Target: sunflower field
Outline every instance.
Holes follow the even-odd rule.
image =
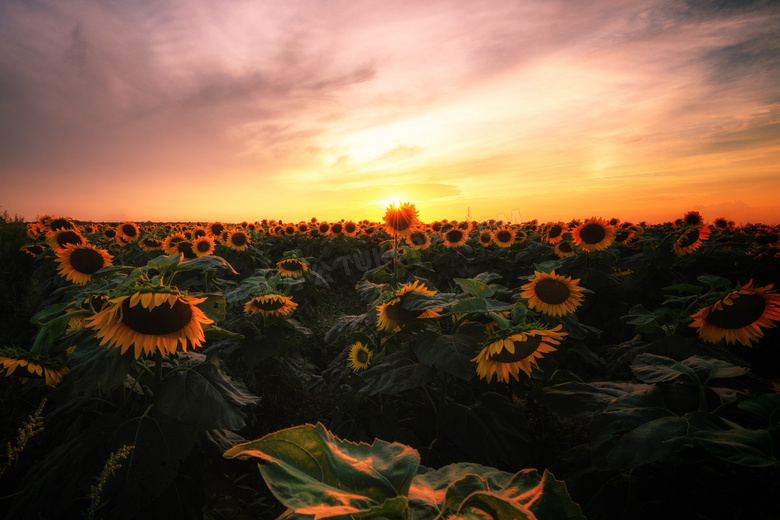
[[[0,513],[10,519],[323,519],[380,518],[404,520],[485,519],[780,519],[780,357],[779,228],[758,224],[737,225],[724,217],[709,221],[693,210],[671,223],[648,224],[593,217],[569,222],[420,221],[414,203],[389,206],[381,221],[261,221],[234,223],[83,222],[47,214],[30,223],[4,214],[0,220],[0,341],[2,455],[0,459]]]

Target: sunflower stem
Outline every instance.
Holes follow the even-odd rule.
[[[159,351],[155,351],[155,365],[153,385],[153,394],[156,396],[160,385],[162,381],[162,355]]]
[[[394,232],[393,238],[394,236],[393,257],[393,285],[396,285],[398,282],[397,265],[398,245],[398,234]]]

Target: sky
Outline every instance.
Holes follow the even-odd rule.
[[[449,0],[229,0],[0,0],[0,210],[32,220],[45,214],[90,221],[217,221],[381,219],[390,201],[413,201],[424,223],[442,219],[567,221],[594,217],[653,223],[671,221],[694,209],[709,222],[721,216],[742,223],[780,224],[780,1],[721,0]]]

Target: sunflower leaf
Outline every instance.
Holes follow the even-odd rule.
[[[513,304],[477,297],[461,300],[453,305],[451,311],[453,313],[475,313],[486,314],[490,312],[497,312],[509,310],[513,308]]]
[[[242,382],[230,379],[211,363],[201,363],[184,370],[175,372],[164,378],[155,398],[155,404],[158,411],[172,418],[192,425],[198,429],[223,429],[238,430],[245,426],[246,414],[241,410],[242,406],[256,404],[260,398],[251,394]]]
[[[699,282],[706,285],[712,289],[717,289],[729,286],[732,283],[729,279],[715,275],[705,274],[696,278]]]
[[[415,343],[414,351],[420,361],[466,381],[471,380],[475,373],[474,365],[470,360],[475,356],[474,352],[478,347],[478,340],[471,336],[464,334],[440,335],[434,333],[430,334],[421,334],[418,342]]]
[[[457,283],[463,291],[471,295],[476,298],[484,299],[493,296],[494,292],[487,284],[473,279],[455,278],[452,280]]]
[[[712,455],[727,462],[744,466],[757,467],[765,467],[775,465],[775,460],[773,454],[773,439],[767,430],[754,430],[743,428],[737,428],[720,431],[704,431],[694,432],[690,437],[696,441]]]
[[[415,362],[407,356],[406,352],[398,352],[388,356],[381,364],[377,365],[362,373],[361,378],[364,384],[360,391],[366,395],[385,394],[396,394],[409,389],[424,386],[436,375],[434,369],[427,365]]]
[[[329,518],[350,515],[357,518],[370,517],[407,518],[407,497],[419,464],[419,454],[409,446],[376,439],[372,444],[357,444],[337,438],[322,425],[323,424],[298,426],[276,432],[254,441],[236,446],[222,454],[226,458],[259,458],[262,477],[277,499],[294,514],[312,515],[316,518]]]

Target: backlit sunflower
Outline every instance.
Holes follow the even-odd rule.
[[[304,221],[300,221],[296,226],[297,232],[301,234],[304,234],[308,232],[310,228],[309,223]]]
[[[183,240],[175,243],[176,250],[174,254],[181,254],[182,256],[181,262],[184,262],[195,259],[199,256],[194,249],[194,246],[192,242],[188,240]]]
[[[82,245],[87,243],[87,241],[78,231],[71,229],[62,229],[58,231],[51,231],[47,234],[47,238],[52,249],[55,252],[60,250],[71,244],[78,245]]]
[[[343,226],[343,231],[346,235],[355,237],[359,233],[360,229],[356,223],[350,220],[345,222]]]
[[[701,245],[710,235],[710,229],[707,227],[692,227],[682,232],[673,245],[673,251],[678,256],[682,256],[690,253],[698,249]]]
[[[361,342],[356,342],[350,347],[349,360],[350,368],[355,372],[367,369],[369,365],[372,354],[371,350]]]
[[[250,242],[249,236],[247,232],[242,230],[236,230],[231,232],[228,236],[226,241],[226,245],[232,249],[239,251],[243,251],[249,246]]]
[[[206,256],[212,254],[215,248],[215,244],[213,238],[207,235],[202,235],[204,236],[199,236],[193,241],[192,248],[197,257]]]
[[[75,230],[77,229],[76,225],[72,222],[70,218],[64,217],[60,217],[56,218],[53,218],[45,222],[46,229],[52,232],[55,232],[63,230]]]
[[[218,222],[209,223],[206,227],[207,231],[214,237],[220,237],[222,233],[226,229],[223,223]]]
[[[501,227],[494,232],[493,237],[493,242],[501,248],[505,248],[509,247],[514,244],[516,239],[514,230],[507,227]]]
[[[572,236],[575,244],[590,252],[605,249],[612,243],[615,235],[615,230],[614,226],[610,226],[606,221],[600,218],[590,218],[572,230]]]
[[[425,250],[430,246],[431,240],[430,236],[426,232],[417,230],[412,232],[407,236],[405,240],[408,245],[412,248],[418,250]]]
[[[468,238],[468,234],[457,228],[452,228],[444,232],[442,237],[444,241],[444,246],[454,248],[463,246],[467,242]]]
[[[404,300],[408,294],[415,293],[431,296],[436,294],[436,291],[428,289],[417,280],[411,283],[404,284],[383,298],[383,302],[377,306],[377,327],[381,330],[391,332],[400,330],[401,325],[412,322],[418,319],[433,318],[440,316],[441,308],[434,309],[414,310],[409,310],[403,307]]]
[[[37,244],[29,244],[21,247],[20,250],[34,257],[37,257],[43,253],[47,248],[44,246]]]
[[[109,348],[119,347],[122,355],[132,346],[135,358],[139,358],[142,353],[148,355],[158,352],[164,355],[175,353],[180,342],[183,352],[187,350],[188,342],[194,347],[200,347],[205,338],[203,326],[214,323],[196,306],[207,299],[188,296],[177,291],[171,292],[158,292],[149,288],[145,288],[131,294],[117,297],[108,301],[99,312],[87,319],[87,327],[94,329],[101,345],[107,344]]]
[[[482,246],[487,247],[493,242],[493,234],[489,229],[484,229],[478,233],[478,241]]]
[[[255,297],[248,301],[244,307],[245,314],[260,314],[264,316],[287,316],[297,308],[298,304],[292,301],[292,298],[284,295],[272,293]]]
[[[69,373],[71,370],[60,361],[52,358],[37,356],[29,352],[22,349],[11,347],[0,348],[0,371],[5,370],[5,375],[8,376],[16,375],[24,383],[31,379],[43,379],[48,386],[53,387],[62,381],[63,377]]]
[[[542,240],[550,244],[555,244],[562,240],[563,235],[566,231],[565,225],[561,222],[554,222],[556,223],[551,223],[545,226],[542,236]]]
[[[683,223],[689,226],[698,227],[703,225],[704,221],[702,215],[697,211],[689,211],[685,213],[682,219]]]
[[[292,257],[281,260],[276,264],[280,275],[283,277],[296,278],[300,277],[309,270],[308,264],[302,259],[296,257]]]
[[[498,382],[509,382],[509,375],[519,382],[519,371],[521,370],[530,377],[532,368],[543,355],[556,350],[555,346],[568,334],[564,332],[559,332],[563,325],[559,325],[552,329],[545,329],[540,326],[524,326],[520,328],[502,330],[490,335],[484,347],[472,361],[477,363],[476,371],[480,378],[490,382],[495,373]]]
[[[330,234],[330,224],[327,222],[320,222],[317,227],[317,230],[320,236],[322,236]]]
[[[387,207],[385,215],[383,217],[385,224],[385,229],[390,236],[406,237],[419,227],[418,211],[413,203],[408,202],[398,203],[394,203]]]
[[[554,251],[559,258],[562,258],[575,255],[575,251],[571,243],[564,241],[559,241],[555,246]]]
[[[765,335],[761,329],[775,327],[774,321],[780,321],[780,295],[775,291],[771,291],[773,285],[753,289],[751,280],[746,284],[715,303],[701,309],[692,315],[693,320],[690,326],[697,329],[699,337],[703,340],[712,343],[725,339],[727,344],[738,342],[749,347]]]
[[[140,232],[138,226],[133,222],[126,221],[118,225],[116,229],[116,233],[117,237],[128,243],[136,240],[140,237]]]
[[[167,255],[174,255],[178,254],[177,244],[182,241],[186,241],[185,235],[181,233],[175,233],[166,237],[163,243],[163,249]]]
[[[545,314],[556,316],[562,316],[575,312],[576,308],[580,306],[583,298],[582,292],[583,288],[578,285],[579,279],[573,279],[557,274],[553,271],[549,273],[535,271],[534,275],[527,284],[522,286],[520,296],[528,300],[529,307]]]
[[[147,251],[154,251],[163,249],[163,241],[150,237],[142,237],[138,242],[140,248]]]
[[[59,265],[57,269],[61,276],[63,276],[69,281],[79,285],[83,285],[91,281],[92,275],[102,268],[111,265],[113,257],[105,250],[96,247],[90,244],[82,245],[69,245],[58,251],[56,261]]]

